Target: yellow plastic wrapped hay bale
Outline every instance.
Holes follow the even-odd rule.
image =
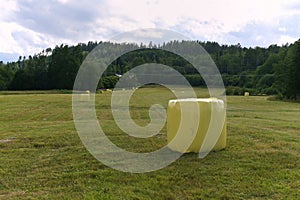
[[[112,90],[110,89],[100,89],[99,92],[100,94],[105,93],[112,93]]]
[[[226,126],[226,114],[224,105],[224,101],[214,98],[204,98],[200,99],[184,99],[170,100],[168,105],[167,118],[167,133],[168,147],[173,150],[183,153],[194,152],[198,153],[207,152],[211,150],[220,150],[226,148],[226,139],[227,135]],[[211,119],[212,113],[212,108],[214,111],[214,117],[216,121],[213,123],[219,123],[218,126],[220,127],[217,132],[215,128],[211,128],[208,137],[204,137],[209,133],[207,133]],[[204,139],[206,144],[203,145]],[[216,124],[211,124],[212,127]],[[182,125],[180,128],[180,122]],[[211,145],[212,149],[209,147]]]
[[[250,95],[250,93],[249,92],[245,92],[244,95],[245,97],[249,97]]]

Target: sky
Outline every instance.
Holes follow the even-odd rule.
[[[240,44],[245,47],[267,47],[272,44],[281,45],[294,42],[300,38],[300,1],[294,0],[84,0],[80,1],[76,0],[0,0],[0,61],[16,61],[19,56],[33,55],[49,47],[53,48],[57,45],[64,44],[76,44],[91,41],[105,41],[123,32],[146,28],[155,28],[171,30],[182,34],[193,40],[208,41],[215,41],[221,44]]]

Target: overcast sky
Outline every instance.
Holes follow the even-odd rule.
[[[243,46],[250,47],[261,46],[266,47],[272,44],[281,44],[292,43],[300,38],[300,1],[290,0],[89,0],[85,1],[73,0],[0,0],[0,60],[5,61],[17,60],[18,56],[23,55],[27,56],[39,52],[43,49],[64,43],[69,44],[76,44],[81,42],[106,40],[122,32],[143,28],[154,28],[169,29],[180,33],[192,39],[204,41],[215,41],[221,44],[235,44],[239,43]]]

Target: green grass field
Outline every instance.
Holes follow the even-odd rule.
[[[79,139],[72,120],[71,94],[17,94],[0,95],[0,199],[300,199],[300,103],[270,101],[265,97],[253,97],[231,96],[227,97],[228,146],[224,151],[212,152],[204,159],[198,159],[196,154],[187,154],[167,167],[158,171],[140,174],[133,174],[116,171],[102,164],[91,156]],[[110,93],[97,94],[96,103],[97,113],[102,127],[112,141],[119,146],[125,149],[136,152],[145,152],[154,150],[166,145],[166,128],[162,129],[161,134],[146,140],[133,138],[126,135],[115,125],[110,110]],[[158,103],[166,106],[169,99],[175,98],[172,94],[163,88],[146,88],[138,90],[131,100],[131,114],[136,122],[142,125],[148,123],[148,109],[151,104]],[[197,89],[199,96],[207,96],[205,91]]]

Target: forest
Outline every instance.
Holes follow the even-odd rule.
[[[221,45],[216,42],[209,42],[193,41],[202,45],[216,64],[222,76],[226,89],[226,93],[230,95],[242,95],[246,90],[254,95],[275,95],[281,99],[293,99],[295,100],[300,98],[300,39],[294,43],[280,46],[276,45],[271,45],[267,48],[259,47],[251,48],[242,47],[240,44],[234,45]],[[64,89],[71,90],[78,70],[85,58],[96,46],[103,42],[89,42],[72,46],[64,45],[56,46],[54,49],[48,48],[39,53],[26,57],[21,55],[17,61],[5,63],[0,60],[0,90],[41,90]],[[133,51],[123,55],[110,64],[98,84],[98,88],[113,88],[118,80],[117,74],[122,74],[134,67],[146,63],[160,63],[172,67],[184,75],[191,85],[196,86],[205,87],[205,83],[199,73],[185,60],[179,56],[163,50],[161,48],[168,45],[174,45],[180,43],[180,41],[171,41],[160,46],[152,45],[153,43],[136,45],[139,46],[139,50]]]

